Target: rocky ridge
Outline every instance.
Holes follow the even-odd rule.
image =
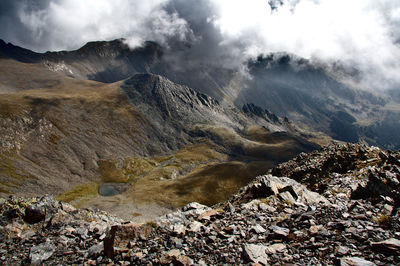
[[[180,45],[168,48],[153,42],[146,42],[140,47],[131,50],[122,38],[108,42],[102,41],[89,43],[75,51],[36,53],[0,40],[0,65],[12,61],[11,68],[15,68],[16,62],[41,68],[40,73],[47,72],[46,76],[52,77],[56,74],[62,76],[71,77],[77,80],[91,80],[103,83],[110,83],[124,80],[138,73],[150,73],[163,76],[176,83],[182,84],[215,98],[224,106],[240,108],[252,103],[279,116],[286,117],[308,129],[322,132],[338,140],[350,142],[364,141],[372,145],[393,149],[399,149],[399,102],[395,92],[381,93],[372,93],[369,88],[360,88],[356,86],[358,78],[339,66],[334,68],[285,53],[276,53],[260,56],[247,62],[248,74],[234,67],[228,67],[218,63],[218,57],[205,64],[188,63],[188,59],[182,55],[191,55],[192,51],[190,46],[184,48]],[[32,79],[28,86],[22,87],[20,83],[15,83],[8,74],[1,76],[0,91],[17,91],[23,88],[40,88],[51,85],[51,80],[45,77]]]
[[[281,264],[310,265],[398,265],[400,252],[400,214],[399,210],[400,152],[385,151],[378,148],[355,144],[340,144],[336,143],[309,154],[302,154],[294,159],[271,170],[267,175],[259,176],[227,201],[212,207],[191,203],[180,210],[144,224],[136,224],[118,219],[96,210],[76,209],[67,204],[58,202],[49,197],[37,198],[32,200],[12,198],[2,200],[0,205],[1,221],[0,233],[3,240],[0,245],[0,263],[13,264],[19,262],[37,264],[87,264],[114,263],[119,265],[140,264],[210,265],[217,264],[254,264],[258,265]]]

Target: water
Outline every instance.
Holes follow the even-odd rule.
[[[112,196],[120,194],[124,192],[129,188],[130,184],[128,183],[103,183],[99,188],[99,194],[103,196]]]

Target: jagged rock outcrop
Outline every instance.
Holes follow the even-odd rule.
[[[326,184],[322,194],[312,191],[291,178],[268,175],[260,176],[227,201],[211,207],[192,202],[179,211],[160,217],[155,221],[140,225],[125,222],[94,210],[80,210],[64,203],[60,203],[49,197],[28,200],[12,198],[0,202],[0,233],[4,240],[0,244],[0,261],[5,264],[13,264],[19,262],[36,264],[79,263],[95,264],[112,263],[123,265],[135,264],[190,265],[243,264],[257,263],[263,265],[288,263],[298,265],[312,264],[333,265],[399,265],[400,213],[396,206],[395,194],[370,197],[367,193],[361,198],[352,197],[353,191],[366,180],[376,183],[383,175],[395,183],[400,180],[400,175],[392,167],[400,162],[398,152],[390,152],[362,145],[336,144],[310,154],[302,154],[292,161],[277,167],[270,172],[284,171],[293,177],[295,172],[306,174],[305,168],[319,165],[340,155],[343,160],[337,160],[334,167],[323,168],[312,180],[320,178]],[[29,209],[43,209],[46,216],[35,223],[24,222],[30,214]],[[394,193],[392,183],[384,181],[389,190]],[[339,174],[331,169],[341,169]],[[350,156],[353,164],[346,160]],[[307,183],[311,189],[313,183]]]

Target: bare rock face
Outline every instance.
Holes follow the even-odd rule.
[[[115,256],[115,252],[123,250],[128,248],[129,242],[138,239],[145,240],[152,232],[152,227],[145,225],[129,223],[129,224],[116,225],[112,226],[104,240],[104,253],[107,257],[112,258]]]

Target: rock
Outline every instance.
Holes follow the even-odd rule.
[[[21,237],[21,239],[25,240],[29,240],[36,235],[36,234],[37,233],[32,230],[27,230],[23,232],[20,237]]]
[[[89,257],[96,257],[100,256],[102,252],[104,249],[103,243],[99,243],[99,244],[93,246],[89,248],[88,253]]]
[[[146,239],[150,235],[152,231],[152,227],[145,225],[129,223],[130,224],[116,225],[112,226],[104,240],[104,253],[107,257],[112,258],[115,256],[114,251],[116,247],[121,248],[127,248],[129,241],[135,239]]]
[[[278,252],[284,252],[286,250],[286,246],[285,244],[277,243],[279,244],[274,244],[267,247],[266,248],[266,254],[274,254]]]
[[[28,206],[25,210],[24,221],[26,221],[28,223],[33,224],[38,223],[45,220],[46,216],[46,209],[38,206],[32,205],[33,206]]]
[[[174,224],[172,231],[177,235],[184,235],[186,232],[186,227],[182,224],[176,224],[175,226]]]
[[[278,198],[285,202],[285,203],[290,204],[294,204],[296,201],[292,194],[290,192],[286,191],[278,194]]]
[[[180,265],[185,266],[194,265],[193,260],[192,260],[188,257],[181,254],[181,253],[178,249],[174,249],[164,253],[160,259],[160,263],[163,265],[168,265],[172,263],[172,264],[176,265]]]
[[[372,242],[371,245],[373,249],[379,252],[391,255],[400,255],[400,240],[392,238],[383,241],[377,242]]]
[[[71,204],[63,202],[59,203],[61,204],[61,209],[66,212],[70,213],[76,210],[76,208],[71,205]]]
[[[229,202],[228,203],[227,207],[231,213],[235,213],[235,209],[236,210],[234,206]]]
[[[190,203],[183,207],[182,210],[185,212],[193,210],[210,210],[210,208],[208,206],[204,205],[201,204],[196,202],[191,202],[193,203]]]
[[[50,258],[54,253],[56,249],[54,245],[49,242],[46,242],[39,245],[32,247],[30,250],[29,258],[32,265],[38,265]]]
[[[324,230],[325,230],[324,226],[322,225],[314,225],[310,227],[309,230],[309,231],[311,235],[315,235],[319,234]]]
[[[254,232],[256,233],[259,234],[265,233],[266,231],[263,227],[258,224],[254,226],[249,230]]]
[[[261,211],[267,211],[272,213],[276,211],[276,208],[273,207],[261,202],[258,206]]]
[[[51,226],[55,226],[65,224],[69,222],[70,221],[69,217],[70,215],[64,211],[63,210],[59,210],[58,212],[51,217],[50,222],[49,222]]]
[[[211,209],[211,210],[203,212],[203,213],[199,215],[198,219],[201,220],[208,220],[212,217],[216,216],[218,213],[218,211],[214,209]]]
[[[344,258],[341,258],[340,261],[340,266],[376,266],[376,264],[372,262],[366,260],[362,258],[356,257],[348,257]]]
[[[292,179],[285,177],[278,177],[270,175],[266,175],[257,177],[256,181],[247,187],[242,194],[241,197],[245,199],[248,198],[253,198],[253,199],[269,197],[269,196],[274,195],[278,196],[285,201],[286,197],[289,202],[301,202],[307,204],[314,204],[320,202],[324,204],[329,204],[329,201],[324,197],[315,192],[310,191],[304,186]]]
[[[176,247],[175,248],[179,249],[182,248],[183,244],[183,243],[182,239],[174,237],[172,238],[171,239],[172,244]]]
[[[349,254],[350,250],[348,247],[342,246],[338,246],[336,249],[336,254],[340,256],[343,256]]]
[[[203,227],[203,224],[197,221],[192,222],[189,226],[189,231],[194,232],[200,232],[202,227]]]
[[[269,228],[275,236],[280,237],[287,237],[289,234],[290,230],[287,228],[280,227],[275,225],[271,226]]]
[[[267,247],[263,245],[249,244],[245,244],[243,249],[244,251],[244,256],[248,261],[261,264],[264,265],[269,265],[268,260],[269,260],[268,256],[266,252]]]
[[[24,225],[19,223],[15,221],[6,226],[5,229],[8,231],[11,236],[17,238],[21,238],[22,233],[24,229]]]

